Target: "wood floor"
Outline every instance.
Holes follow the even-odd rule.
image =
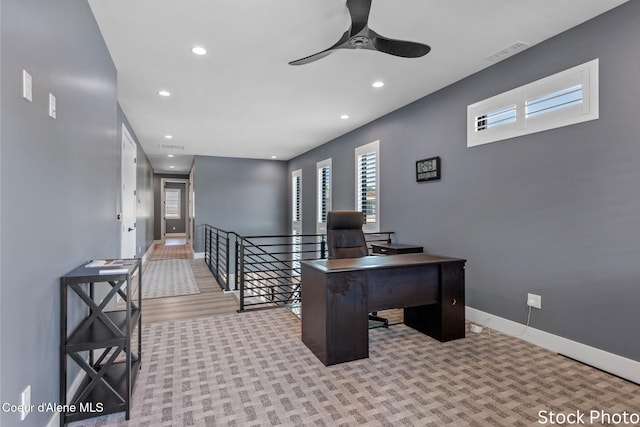
[[[148,299],[143,300],[142,315],[142,323],[145,324],[210,316],[233,314],[240,306],[232,293],[223,293],[216,281],[209,270],[203,259],[190,259],[190,263],[198,286],[200,290],[199,294],[183,296]],[[154,252],[167,251],[162,245],[154,249]],[[149,259],[154,259],[152,253]]]

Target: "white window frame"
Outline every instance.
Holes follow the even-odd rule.
[[[299,169],[292,172],[291,176],[292,192],[292,207],[291,229],[292,239],[291,237],[292,265],[292,276],[299,276],[301,269],[301,263],[300,265],[302,245],[301,246],[302,223],[302,169]],[[299,217],[296,219],[296,205],[299,205]],[[296,180],[299,180],[300,191],[296,191]]]
[[[588,62],[473,104],[467,107],[467,147],[471,147],[579,123],[599,119],[599,58]],[[525,107],[526,101],[578,85],[582,85],[582,103],[526,118]],[[514,122],[478,131],[476,126],[477,118],[511,105],[516,105],[516,118]]]
[[[376,170],[375,183],[375,194],[376,198],[374,206],[375,212],[375,222],[365,222],[363,229],[364,232],[371,232],[375,233],[380,231],[380,202],[381,198],[380,179],[380,141],[378,140],[356,148],[355,151],[355,210],[362,211],[362,204],[360,187],[361,185],[359,173],[359,160],[360,156],[370,153],[375,153],[375,166]]]
[[[165,204],[164,205],[164,209],[165,219],[174,220],[178,220],[182,219],[181,211],[182,211],[181,189],[177,188],[164,188],[165,195],[164,200]],[[168,211],[169,205],[167,197],[168,193],[177,194],[177,213],[169,213]]]
[[[322,234],[326,233],[326,216],[323,221],[322,215],[323,213],[322,209],[323,203],[326,207],[326,213],[332,210],[332,159],[330,158],[316,163],[316,181],[317,197],[316,234]],[[322,172],[324,169],[328,169],[328,187],[326,193],[323,191],[322,182]]]

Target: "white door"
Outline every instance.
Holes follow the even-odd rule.
[[[121,159],[122,181],[122,205],[121,228],[121,258],[134,258],[136,255],[136,203],[137,199],[136,190],[136,165],[137,147],[135,143],[124,125],[122,131],[122,155]]]

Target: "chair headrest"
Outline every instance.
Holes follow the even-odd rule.
[[[337,210],[328,212],[327,219],[327,229],[335,230],[342,229],[361,229],[364,223],[364,214],[359,211]]]

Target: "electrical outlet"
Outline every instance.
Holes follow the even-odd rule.
[[[528,293],[527,298],[527,306],[529,306],[534,308],[541,309],[541,296],[539,295]]]
[[[27,415],[31,412],[31,389],[29,384],[21,394],[21,400],[20,413],[21,421],[25,419]]]

